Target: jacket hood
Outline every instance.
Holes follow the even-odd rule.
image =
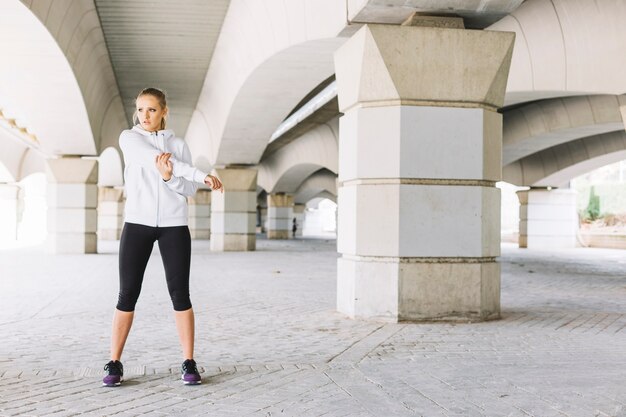
[[[170,129],[163,129],[165,130],[160,130],[155,133],[162,135],[166,139],[167,139],[175,136],[174,131]],[[135,125],[131,130],[132,130],[141,134],[145,136],[149,136],[154,132],[150,132],[144,129],[139,125]]]

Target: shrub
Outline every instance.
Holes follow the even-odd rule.
[[[595,194],[595,188],[596,187],[592,186],[590,192],[589,201],[587,207],[584,212],[584,217],[592,221],[597,219],[600,215],[600,200],[599,196]]]

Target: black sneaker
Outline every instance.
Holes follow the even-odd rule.
[[[196,363],[193,359],[188,359],[183,362],[182,367],[182,374],[181,379],[185,385],[194,385],[201,384],[201,377],[198,371]]]
[[[110,361],[104,366],[104,370],[109,372],[103,379],[103,386],[111,387],[120,386],[123,381],[123,366],[121,362],[116,360],[117,361]]]

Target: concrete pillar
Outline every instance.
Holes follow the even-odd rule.
[[[22,189],[17,185],[4,183],[0,183],[0,213],[2,214],[0,217],[0,241],[9,242],[16,241],[18,237],[17,232],[21,215],[22,199]]]
[[[268,210],[268,228],[267,235],[268,239],[290,239],[292,233],[293,209],[294,203],[293,196],[282,193],[277,193],[275,194],[268,194],[267,198]]]
[[[388,321],[419,320],[484,320],[500,317],[500,267],[496,260],[500,253],[500,193],[494,184],[501,179],[501,151],[502,117],[496,111],[503,103],[514,38],[512,33],[385,25],[365,25],[335,53],[335,62],[340,111],[345,114],[340,119],[338,202],[339,206],[337,308],[348,316]]]
[[[531,189],[517,192],[520,203],[519,244],[519,248],[576,248],[576,233],[578,229],[578,216],[576,207],[577,191],[569,189]]]
[[[211,205],[211,251],[253,251],[256,247],[256,199],[257,171],[253,169],[239,168],[214,169],[216,175],[221,179],[225,189],[224,193],[218,192],[213,193]]]
[[[295,237],[302,237],[303,233],[305,214],[306,205],[302,204],[295,204],[293,210],[293,216],[295,217],[296,221],[297,228],[296,232]]]
[[[121,235],[124,219],[124,202],[125,204],[123,189],[109,186],[98,187],[98,229],[97,234],[99,239],[104,240],[119,240]]]
[[[188,197],[189,228],[192,239],[210,239],[211,200],[212,194],[211,190],[199,189],[193,197]]]
[[[48,210],[47,215],[48,233],[46,243],[46,250],[51,253],[97,253],[97,216],[98,190],[97,186],[98,174],[98,166],[96,160],[73,157],[50,159],[46,162],[47,188],[47,200]]]
[[[267,232],[268,212],[268,208],[266,207],[261,207],[259,211],[260,211],[260,218],[261,216],[260,223],[260,231],[261,233],[265,233]]]

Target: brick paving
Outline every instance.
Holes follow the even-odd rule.
[[[502,245],[502,320],[484,323],[450,324],[443,323],[387,324],[347,319],[335,311],[336,254],[334,241],[314,240],[282,241],[259,240],[256,253],[209,253],[207,241],[194,241],[191,286],[197,326],[196,359],[201,367],[204,384],[196,387],[182,386],[179,380],[180,351],[161,264],[156,248],[149,264],[133,327],[123,358],[127,382],[121,388],[101,388],[102,365],[107,361],[110,325],[117,289],[117,248],[115,242],[102,242],[99,255],[45,255],[40,248],[0,251],[0,416],[203,416],[626,416],[626,251],[587,249],[552,251],[521,250],[509,244]]]

